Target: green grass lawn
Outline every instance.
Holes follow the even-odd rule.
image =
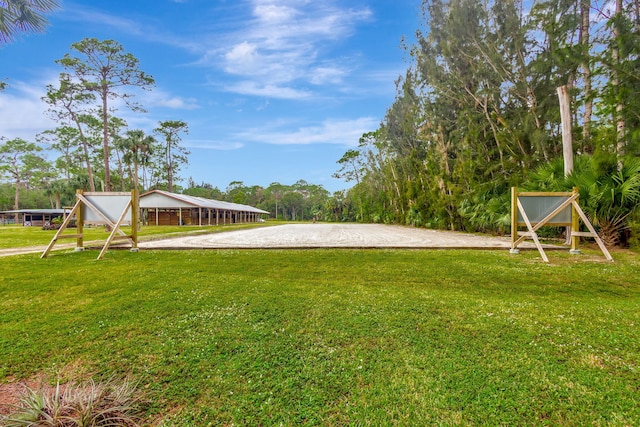
[[[615,252],[616,263],[602,262],[601,254],[587,249],[582,257],[554,251],[550,265],[541,261],[536,251],[524,251],[515,257],[506,251],[370,250],[254,250],[140,251],[111,250],[102,261],[95,261],[96,252],[57,252],[45,260],[31,255],[0,258],[0,384],[44,375],[49,381],[133,377],[148,400],[148,421],[157,426],[254,425],[371,425],[488,425],[633,426],[640,421],[640,265],[638,254]]]
[[[161,237],[167,237],[181,235],[205,233],[214,233],[248,228],[252,228],[279,224],[279,222],[272,221],[268,223],[233,224],[216,226],[141,226],[138,236],[140,241]],[[6,226],[0,226],[0,249],[48,245],[56,233],[56,230],[44,230],[40,227]],[[106,241],[110,233],[106,231],[104,226],[91,227],[85,225],[83,232],[85,242],[94,241]],[[74,234],[78,231],[74,228],[65,229],[63,234]],[[76,244],[74,239],[61,239],[57,243],[69,243]],[[131,234],[131,227],[122,227],[123,232]]]

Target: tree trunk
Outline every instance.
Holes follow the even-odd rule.
[[[564,164],[564,173],[567,177],[573,170],[573,148],[571,114],[570,103],[571,103],[568,84],[557,88],[557,91],[559,99],[561,118],[562,128],[562,140]]]
[[[107,192],[111,191],[110,171],[109,162],[109,141],[108,118],[107,102],[108,92],[108,88],[103,88],[101,93],[102,101],[103,138],[103,154],[104,158],[105,178],[105,191]]]
[[[591,78],[589,45],[590,41],[589,33],[590,29],[590,0],[581,0],[580,6],[581,12],[580,43],[583,47],[585,56],[582,62],[582,67],[584,82],[584,91],[585,103],[583,117],[583,131],[582,152],[592,152],[590,141],[591,137],[591,121],[593,109],[592,90],[592,80]]]
[[[173,169],[172,165],[171,148],[170,142],[167,142],[166,154],[167,172],[167,182],[168,190],[169,192],[173,192]]]
[[[19,192],[21,183],[20,180],[16,180],[15,194],[14,197],[14,210],[18,210],[19,208]],[[19,214],[15,212],[15,220],[16,224],[18,223],[19,219]]]
[[[89,182],[91,192],[95,192],[95,185],[88,146],[82,127],[75,113],[69,110],[71,114],[72,119],[76,125],[79,133],[83,149]]]
[[[620,78],[618,68],[620,64],[620,52],[618,46],[620,36],[621,36],[618,22],[616,22],[613,27],[613,32],[614,38],[612,52],[613,65],[612,68],[612,83],[617,96],[619,96],[620,86]],[[623,113],[623,104],[621,100],[618,100],[616,107],[615,119],[616,123],[616,144],[618,157],[624,156],[625,152],[625,139],[626,125]],[[622,0],[616,0],[616,17],[618,21],[622,13]]]
[[[135,156],[133,165],[134,169],[133,174],[133,180],[134,188],[139,195],[139,189],[138,168],[138,162],[137,157],[136,158]],[[136,155],[137,156],[137,152]]]
[[[563,158],[564,160],[564,173],[566,177],[573,172],[573,149],[572,130],[570,101],[569,86],[565,85],[557,88],[557,91],[559,99],[562,129]],[[571,226],[567,226],[565,244],[571,244]]]
[[[115,152],[116,154],[116,159],[117,169],[120,176],[120,191],[125,192],[126,190],[125,175],[124,170],[124,166],[122,158],[118,149],[116,148]]]

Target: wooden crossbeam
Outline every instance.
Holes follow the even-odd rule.
[[[63,231],[67,228],[73,217],[81,208],[81,201],[77,199],[76,203],[72,209],[69,214],[65,219],[47,247],[45,249],[40,258],[44,258],[49,254],[53,247],[56,243],[58,239],[63,238],[67,238],[62,236]],[[82,234],[77,234],[73,236],[80,239],[83,237]]]
[[[78,239],[76,238],[84,237],[83,234],[65,234],[67,235],[62,235],[58,236],[58,239],[69,239],[73,238]]]
[[[63,238],[76,238],[78,242],[78,248],[82,248],[83,244],[83,226],[84,222],[83,207],[85,207],[95,214],[98,218],[95,222],[103,223],[111,228],[111,232],[98,257],[98,260],[102,258],[113,241],[120,240],[127,240],[131,242],[132,247],[132,251],[137,251],[137,228],[138,216],[136,211],[138,206],[137,195],[136,189],[129,193],[83,193],[81,189],[76,192],[76,202],[71,211],[41,256],[42,259],[48,255],[57,241]],[[130,196],[125,205],[117,221],[113,222],[104,212],[109,212],[114,216],[113,209],[103,211],[84,195],[91,196]],[[78,222],[78,233],[71,235],[62,235],[62,233],[68,226],[74,214]],[[132,234],[126,234],[121,228],[127,217],[128,212],[131,211],[131,216]],[[96,198],[96,202],[99,206],[101,204]]]
[[[522,205],[518,198],[517,205],[519,210],[522,216],[529,231],[530,236],[533,240],[541,256],[545,262],[549,262],[549,261],[540,243],[537,235],[530,221],[529,220],[525,210]],[[524,235],[522,238],[517,240],[524,240]]]
[[[115,236],[116,232],[120,231],[123,237],[127,237],[125,233],[120,229],[120,227],[125,218],[127,213],[133,204],[129,201],[126,206],[117,222],[114,226],[104,246],[97,259],[101,260],[105,253]],[[132,245],[134,245],[134,241],[130,238]],[[134,224],[133,227],[137,226],[137,224]]]
[[[606,248],[606,247],[598,235],[581,208],[578,203],[574,203],[574,208],[589,230],[593,235],[594,239],[605,256],[609,261],[613,261],[612,257]]]

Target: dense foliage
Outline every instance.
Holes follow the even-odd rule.
[[[336,193],[332,196],[323,186],[308,183],[302,179],[291,185],[287,185],[276,182],[272,183],[266,188],[258,185],[248,186],[239,180],[231,182],[224,192],[206,183],[197,184],[190,178],[187,187],[181,191],[186,194],[258,207],[271,213],[271,217],[286,220],[307,220],[340,221],[349,219],[351,206],[343,197],[343,192]]]
[[[160,121],[152,136],[139,129],[130,129],[126,121],[116,115],[117,109],[108,104],[108,100],[121,99],[127,107],[134,111],[144,112],[144,108],[133,101],[133,90],[138,89],[153,89],[154,79],[140,69],[138,59],[115,41],[86,38],[70,46],[77,57],[68,53],[56,63],[63,68],[57,84],[48,85],[43,101],[48,107],[48,115],[59,125],[35,136],[35,141],[27,141],[20,138],[9,139],[0,134],[0,176],[5,182],[0,184],[0,210],[27,208],[58,208],[73,204],[76,189],[95,191],[127,191],[133,188],[143,191],[150,188],[165,186],[171,190],[182,167],[188,163],[188,151],[180,145],[182,135],[188,132],[188,124],[179,120]],[[44,148],[54,153],[49,156],[40,155]]]
[[[480,2],[469,0],[423,0],[424,28],[417,32],[417,45],[409,47],[413,60],[410,69],[397,82],[397,95],[378,130],[364,135],[357,150],[349,150],[340,161],[342,175],[357,181],[349,196],[354,202],[359,220],[474,231],[505,232],[509,224],[509,190],[512,185],[536,188],[578,186],[591,219],[600,226],[617,222],[618,232],[637,225],[640,197],[637,158],[640,153],[640,21],[638,0],[619,0],[607,9],[587,0],[536,1],[531,4],[515,0]],[[559,87],[568,88],[571,97],[573,150],[576,154],[576,168],[571,179],[565,180],[562,165],[562,138],[559,100],[556,92]],[[629,238],[629,233],[621,233],[616,240]],[[546,183],[535,178],[547,173]]]

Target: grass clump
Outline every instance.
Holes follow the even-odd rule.
[[[11,414],[0,419],[0,425],[4,427],[104,427],[108,426],[137,427],[141,419],[142,410],[142,401],[134,383],[130,381],[117,382],[113,380],[97,383],[92,380],[84,383],[71,382],[62,385],[58,382],[55,387],[48,387],[42,386],[36,390],[26,386],[15,411]]]
[[[267,223],[257,223],[195,226],[141,226],[138,232],[139,241],[152,240],[158,238],[214,233],[276,225],[275,221]],[[33,246],[47,246],[58,230],[44,230],[40,227],[6,226],[0,226],[0,249],[17,248]],[[85,244],[95,241],[104,243],[110,234],[103,226],[85,226],[84,231]],[[63,234],[75,234],[77,229],[66,229]],[[126,226],[121,229],[127,234],[131,234],[131,228]],[[69,240],[65,242],[59,241],[59,243],[68,243],[75,244],[75,240]]]

